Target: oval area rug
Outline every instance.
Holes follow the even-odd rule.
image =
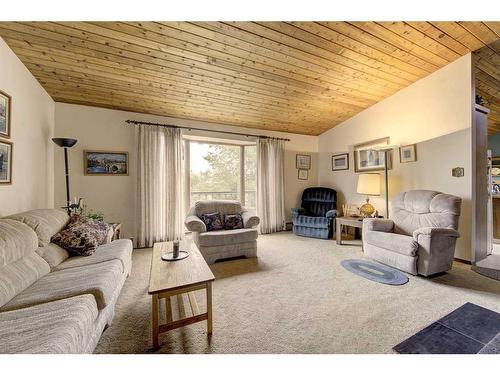
[[[347,270],[355,274],[370,280],[385,284],[394,285],[402,285],[408,282],[409,278],[402,272],[393,268],[382,264],[360,259],[350,259],[341,261],[341,265]]]

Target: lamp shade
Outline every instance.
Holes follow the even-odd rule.
[[[57,145],[61,147],[70,147],[74,146],[77,142],[77,140],[76,139],[66,138],[52,138],[52,141]]]
[[[380,174],[366,173],[368,174],[360,174],[358,178],[357,191],[358,194],[369,195],[380,195]]]

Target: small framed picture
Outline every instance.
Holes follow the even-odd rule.
[[[308,178],[308,170],[304,169],[299,169],[298,172],[298,179],[301,180],[307,180]]]
[[[309,155],[303,155],[297,154],[296,157],[296,168],[298,169],[302,169],[309,170],[311,167],[311,156]]]
[[[0,184],[12,184],[12,166],[13,144],[10,142],[0,140]]]
[[[7,94],[1,91],[0,92],[0,137],[10,138],[10,129],[11,107],[11,97]]]
[[[402,146],[399,148],[400,154],[400,161],[401,163],[414,162],[417,160],[416,151],[416,147],[415,143],[410,145]]]
[[[332,171],[347,170],[349,169],[349,154],[347,153],[342,153],[344,154],[340,154],[334,155],[332,157]]]
[[[84,150],[84,175],[105,175],[124,176],[128,175],[128,152],[106,151],[94,151]]]

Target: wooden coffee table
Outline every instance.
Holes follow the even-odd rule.
[[[215,278],[200,252],[191,240],[181,241],[180,248],[189,252],[189,257],[176,261],[163,261],[160,255],[172,251],[173,242],[154,243],[151,265],[149,290],[148,294],[152,295],[152,342],[155,349],[159,347],[159,334],[207,319],[207,333],[212,335],[212,284]],[[194,292],[200,289],[206,289],[207,309],[206,313],[200,313]],[[172,320],[171,296],[177,296],[180,320]],[[166,309],[165,324],[159,324],[159,303],[161,299],[165,299]],[[191,316],[186,316],[187,306],[184,306],[183,294],[187,294],[191,312]]]

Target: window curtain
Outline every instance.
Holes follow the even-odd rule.
[[[257,213],[260,218],[260,231],[264,234],[281,231],[285,229],[284,189],[284,141],[273,139],[258,139],[257,144]]]
[[[182,214],[182,139],[180,129],[160,126],[139,126],[138,131],[138,214],[137,221],[138,225],[137,242],[137,247],[151,247],[155,242],[159,242],[180,239],[183,234],[182,225],[183,221]]]

